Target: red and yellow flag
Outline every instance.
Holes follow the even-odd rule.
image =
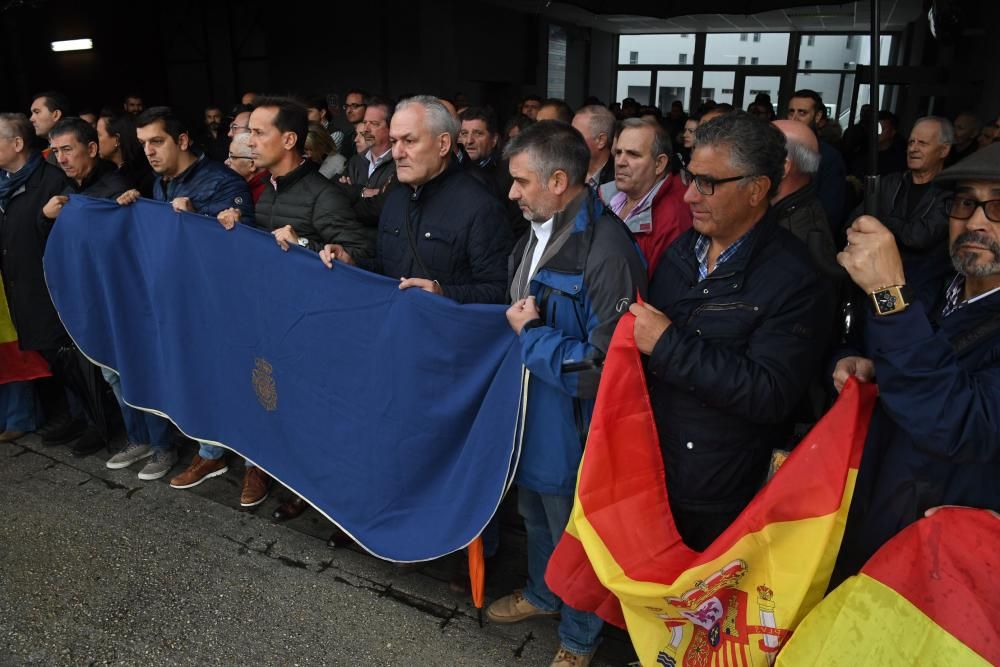
[[[988,511],[965,508],[946,508],[911,525],[885,544],[856,576],[849,578],[807,615],[777,660],[780,667],[806,665],[906,667],[913,665],[1000,665],[1000,520]]]
[[[707,550],[699,553],[685,546],[673,522],[665,486],[663,461],[639,355],[632,333],[634,317],[627,314],[619,323],[606,360],[570,522],[549,564],[545,579],[553,591],[574,608],[594,611],[608,621],[627,628],[642,665],[728,666],[768,664],[807,612],[823,598],[841,541],[867,427],[876,396],[876,387],[849,382],[836,403],[735,521]]]
[[[22,352],[18,345],[18,338],[11,319],[2,280],[0,278],[0,384],[5,384],[10,382],[31,380],[43,377],[47,377],[51,374],[45,360],[36,352]]]

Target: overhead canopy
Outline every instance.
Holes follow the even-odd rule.
[[[528,13],[540,13],[551,19],[619,34],[639,34],[681,32],[764,32],[783,31],[820,32],[869,31],[870,2],[821,3],[798,0],[570,0],[548,3],[536,0],[495,0],[497,4]],[[882,31],[900,30],[923,11],[923,0],[882,0],[880,9]]]

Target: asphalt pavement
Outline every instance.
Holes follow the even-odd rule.
[[[144,483],[135,476],[142,463],[119,471],[103,466],[110,452],[74,459],[65,446],[47,447],[31,435],[0,447],[0,665],[470,665],[547,666],[558,648],[557,621],[546,617],[506,626],[480,622],[469,597],[451,590],[448,583],[462,567],[459,554],[415,568],[402,568],[375,558],[346,541],[330,549],[325,542],[335,528],[311,509],[295,520],[280,524],[270,520],[271,512],[284,497],[280,490],[253,512],[238,509],[243,464],[232,463],[228,474],[182,492],[169,487],[167,479]],[[524,582],[524,538],[511,507],[506,503],[500,556],[487,581],[487,603]],[[593,663],[597,667],[625,665],[635,659],[624,632],[609,628]],[[183,454],[188,460],[195,450],[185,446]]]

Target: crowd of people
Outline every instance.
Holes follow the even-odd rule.
[[[904,143],[895,115],[863,108],[860,122],[842,134],[815,91],[798,90],[778,118],[769,99],[758,97],[746,112],[710,102],[689,116],[678,101],[665,116],[630,99],[609,107],[592,98],[575,111],[564,100],[525,98],[502,126],[495,110],[426,95],[390,99],[355,89],[333,110],[324,96],[305,101],[247,93],[230,112],[211,105],[196,129],[167,106],[145,107],[139,95],[127,95],[121,107],[88,114],[54,91],[36,95],[29,113],[0,113],[0,271],[21,353],[43,356],[53,378],[0,384],[0,443],[36,432],[46,446],[69,444],[74,455],[87,456],[106,448],[117,420],[107,408],[106,391],[117,397],[127,444],[105,462],[113,470],[142,463],[137,476],[186,489],[228,472],[231,454],[203,442],[186,469],[175,471],[184,441],[165,418],[126,405],[115,372],[93,367],[72,344],[48,295],[41,264],[47,238],[69,197],[79,193],[130,205],[142,196],[215,218],[227,230],[246,224],[268,231],[282,250],[301,245],[328,267],[348,263],[460,303],[504,304],[530,378],[522,454],[516,475],[517,503],[527,533],[526,587],[493,602],[486,615],[494,623],[513,623],[535,616],[560,615],[557,666],[587,665],[597,646],[602,624],[598,616],[566,606],[544,583],[545,567],[570,516],[577,474],[610,337],[624,312],[635,314],[634,339],[644,358],[673,517],[687,546],[702,551],[728,527],[766,481],[774,450],[791,450],[850,378],[878,383],[880,391],[834,582],[855,572],[878,547],[933,506],[953,504],[1000,510],[1000,148],[973,114],[917,119]],[[872,123],[880,124],[878,171],[883,174],[876,210],[862,210],[857,188]],[[253,509],[269,496],[274,481],[248,460],[238,505]],[[276,520],[295,518],[309,505],[292,495],[273,512]],[[492,523],[483,536],[487,559],[497,551],[498,531]]]

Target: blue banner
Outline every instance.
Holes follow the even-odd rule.
[[[523,380],[518,346],[500,305],[462,305],[418,289],[399,290],[397,281],[341,264],[328,271],[312,251],[294,247],[284,253],[267,233],[241,225],[228,233],[212,217],[174,212],[169,204],[141,200],[130,206],[73,195],[61,213],[47,244],[44,262],[49,291],[66,328],[85,356],[120,373],[123,398],[135,407],[165,415],[188,436],[227,447],[248,458],[305,499],[375,555],[400,562],[433,559],[464,547],[484,529],[511,481],[519,450]]]

